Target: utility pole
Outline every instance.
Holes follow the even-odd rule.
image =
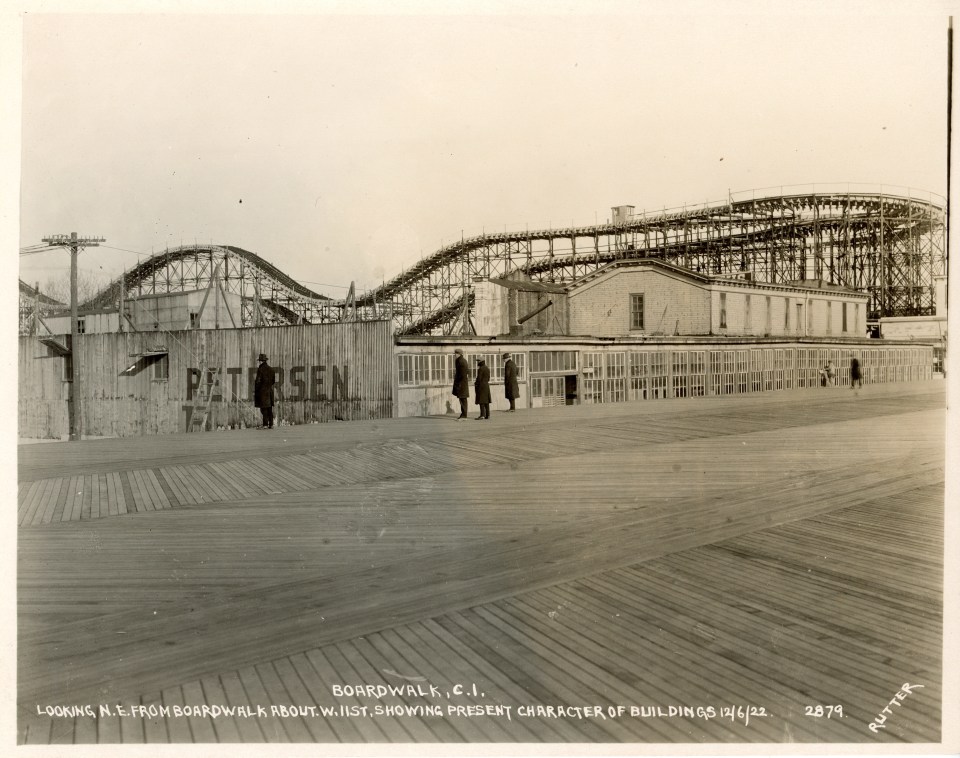
[[[41,240],[51,246],[68,247],[71,253],[70,295],[71,299],[71,383],[68,402],[69,422],[69,441],[77,441],[82,438],[81,403],[79,354],[78,307],[77,282],[78,272],[77,262],[79,251],[87,247],[95,247],[106,238],[96,237],[79,237],[75,231],[68,235],[55,235]]]

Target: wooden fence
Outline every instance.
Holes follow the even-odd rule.
[[[389,321],[235,329],[94,334],[80,336],[75,352],[78,360],[83,435],[117,437],[190,431],[192,414],[205,408],[208,386],[220,368],[220,383],[213,393],[206,428],[258,426],[260,413],[253,406],[253,385],[259,353],[265,353],[277,373],[275,419],[281,423],[305,423],[391,417],[393,410],[392,373],[392,327]],[[20,438],[64,438],[69,432],[69,360],[32,338],[22,337],[19,344],[18,378],[19,382],[18,425]]]

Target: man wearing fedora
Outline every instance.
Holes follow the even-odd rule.
[[[509,353],[504,353],[503,356],[504,363],[503,370],[505,397],[509,402],[510,406],[508,412],[515,412],[515,401],[519,396],[519,386],[517,376],[516,366]]]
[[[255,407],[259,408],[262,416],[262,429],[273,429],[273,415],[275,372],[268,364],[266,355],[262,353],[258,356],[259,366],[255,377],[254,394]]]
[[[469,394],[469,375],[468,366],[462,349],[456,348],[454,351],[455,355],[454,378],[452,393],[460,401],[460,413],[458,420],[467,418],[467,410]]]
[[[477,358],[477,369],[475,385],[476,402],[480,409],[480,416],[475,420],[488,420],[490,417],[490,412],[491,394],[489,384],[490,373],[483,357]]]

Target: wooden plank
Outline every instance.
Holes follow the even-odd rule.
[[[248,498],[253,494],[251,490],[244,485],[246,484],[232,473],[224,462],[211,462],[205,466],[212,477],[223,486],[228,494],[226,499],[231,500],[242,500]]]
[[[69,478],[64,477],[59,479],[61,486],[59,494],[56,499],[56,501],[50,522],[61,522],[63,519],[63,513],[66,506],[69,489]]]
[[[441,688],[450,687],[452,668],[446,668],[446,673],[437,669],[436,665],[442,665],[436,657],[436,650],[428,651],[437,663],[432,663],[407,641],[413,637],[404,637],[405,627],[400,627],[394,630],[388,629],[365,638],[382,656],[389,667],[383,669],[393,684],[414,683],[435,683]],[[457,733],[458,740],[469,742],[501,742],[509,739],[509,733],[500,726],[497,719],[475,719],[448,715],[447,718]],[[452,679],[457,682],[467,681],[484,686],[475,670]],[[463,667],[458,667],[457,671],[464,671]]]
[[[337,648],[359,677],[356,681],[378,685],[389,684],[382,672],[383,665],[388,665],[362,637],[336,644]],[[443,742],[462,741],[459,735],[445,720],[429,719],[433,726],[432,730],[425,722],[425,718],[419,716],[387,717],[381,718],[394,718],[406,734],[403,739],[416,742],[436,740]],[[424,704],[419,697],[389,696],[380,700],[386,705],[401,705]],[[377,661],[379,665],[372,662]]]
[[[249,707],[252,713],[256,713],[256,704],[250,700],[236,672],[226,672],[219,677],[227,704],[233,707],[245,706]],[[247,743],[262,743],[266,740],[256,717],[237,719],[237,725],[240,741]]]
[[[171,504],[164,491],[153,469],[145,469],[143,472],[144,480],[147,486],[151,496],[151,501],[157,510],[170,508]]]
[[[290,667],[300,680],[300,685],[306,690],[305,701],[314,703],[319,707],[339,709],[339,701],[332,696],[329,684],[318,676],[317,672],[304,653],[298,653],[288,659]],[[331,732],[330,742],[352,743],[365,741],[352,718],[344,718],[337,715],[326,718],[327,725]],[[289,676],[286,670],[278,670],[286,683]]]
[[[193,741],[190,722],[188,719],[182,717],[178,718],[170,717],[165,720],[170,743],[188,743]],[[184,705],[184,694],[180,686],[174,686],[163,690],[161,694],[162,705],[171,708]]]
[[[192,505],[200,502],[200,496],[196,489],[192,486],[181,467],[177,466],[170,466],[165,469],[167,473],[179,483],[183,498],[181,502],[185,505]]]
[[[603,694],[581,682],[577,689],[573,689],[565,671],[557,666],[548,659],[520,653],[516,648],[502,643],[503,638],[497,629],[478,617],[473,609],[462,612],[449,614],[439,619],[438,623],[451,631],[455,629],[468,634],[485,647],[485,656],[494,655],[497,667],[511,669],[511,678],[522,675],[526,678],[526,686],[540,690],[545,697],[541,702],[547,702],[551,697],[563,702],[574,703],[578,702],[593,703],[603,702]],[[583,720],[570,725],[579,736],[579,741],[598,741],[602,742],[631,741],[630,731],[614,720],[598,721]]]
[[[34,716],[29,719],[23,744],[30,745],[49,745],[52,728],[52,718]]]
[[[41,491],[45,485],[44,480],[30,482],[26,493],[23,497],[18,508],[18,524],[30,523],[30,520],[37,507]]]
[[[120,720],[116,710],[117,703],[110,703],[111,715],[98,714],[98,725],[97,734],[98,744],[119,744],[121,739]]]
[[[148,715],[143,719],[144,739],[147,744],[163,744],[171,742],[167,727],[167,718],[161,713],[155,716],[150,716],[148,710]],[[140,703],[148,708],[158,708],[164,704],[161,692],[148,693],[141,697]]]
[[[296,703],[284,686],[272,662],[267,662],[254,666],[271,704],[279,706],[284,706]],[[293,717],[287,716],[279,719],[282,723],[291,742],[297,743],[313,741],[313,737],[305,722],[305,718],[298,715]]]
[[[256,668],[252,666],[240,669],[237,673],[246,692],[252,703],[263,705],[269,711],[269,706],[272,702],[264,687]],[[258,721],[266,742],[271,743],[281,742],[286,743],[291,741],[281,719],[268,713],[266,717],[259,717]]]
[[[116,499],[116,506],[118,515],[122,515],[128,513],[128,508],[126,494],[121,477],[120,472],[111,472],[110,475],[113,481],[114,491]]]
[[[298,673],[291,660],[285,658],[273,662],[274,671],[288,696],[287,705],[304,706],[317,705],[311,694],[304,685]],[[326,718],[319,716],[304,716],[303,721],[310,735],[310,741],[319,742],[337,742],[337,735]]]
[[[328,688],[331,683],[346,683],[343,673],[335,667],[334,663],[327,656],[328,648],[319,648],[306,651],[306,658],[309,662],[320,679]],[[387,734],[377,719],[350,719],[351,724],[357,731],[364,742],[373,743],[388,741]],[[338,698],[338,702],[349,708],[366,705],[363,701],[353,695]],[[340,720],[336,724],[343,725],[346,721]]]
[[[199,467],[195,465],[180,467],[179,470],[184,481],[195,495],[197,503],[210,503],[220,501],[216,492],[209,483],[205,480]]]
[[[139,716],[129,715],[120,717],[120,737],[119,741],[123,744],[142,744],[146,741],[144,719]]]
[[[447,660],[453,656],[461,658],[468,665],[472,665],[503,694],[505,703],[532,703],[539,702],[537,693],[525,686],[527,679],[516,671],[509,671],[489,658],[482,647],[474,645],[468,636],[452,632],[436,618],[406,627],[427,645],[427,649],[434,651],[448,649],[452,651]],[[551,743],[556,742],[579,741],[583,738],[576,730],[561,720],[518,719],[505,723],[500,722],[500,726],[511,731],[515,739],[526,741],[531,738],[536,741]]]
[[[105,490],[101,486],[101,491],[106,493],[105,498],[107,510],[105,515],[110,516],[114,516],[119,515],[116,492],[116,483],[114,477],[114,472],[110,472],[105,475]]]
[[[198,464],[190,468],[190,472],[199,485],[208,493],[208,502],[220,502],[231,499],[223,482],[217,480],[212,476],[210,471],[202,464]]]
[[[85,716],[76,718],[74,725],[74,744],[80,745],[97,744],[98,719],[94,717],[87,717]]]
[[[62,508],[58,508],[57,512],[55,515],[55,521],[64,522],[72,520],[77,488],[77,476],[66,477],[63,495],[64,500]]]
[[[397,668],[405,670],[408,662],[378,636],[375,644],[367,637],[356,638],[348,642],[341,643],[341,647],[353,648],[356,662],[355,667],[365,682],[387,685],[404,685],[410,682],[390,673]],[[474,738],[484,739],[485,735],[477,728],[469,729],[469,719],[451,717],[445,713],[443,717],[420,715],[404,718],[401,722],[414,741],[423,742],[439,741],[445,743],[456,743],[470,741],[463,733],[464,723],[468,724],[466,731]],[[443,708],[445,704],[430,697],[403,694],[396,698],[390,697],[393,705],[397,699],[404,705],[413,707],[436,706]]]
[[[131,476],[130,471],[118,471],[125,504],[128,513],[132,513],[137,511],[136,504],[136,499],[134,495],[134,483]]]
[[[52,480],[52,485],[49,494],[46,496],[42,512],[38,511],[34,518],[34,524],[48,524],[52,522],[54,512],[64,484],[62,477]]]
[[[238,723],[246,719],[224,714],[211,719],[216,735],[216,741],[220,743],[235,743],[243,741]],[[226,704],[226,695],[218,676],[208,676],[201,679],[199,683],[202,691],[202,703],[213,706],[222,706]]]
[[[184,496],[183,489],[179,480],[169,468],[162,468],[157,470],[159,471],[159,477],[163,480],[171,494],[167,496],[171,503],[171,507],[178,507],[187,504],[187,498]]]
[[[91,518],[96,519],[101,517],[101,504],[100,481],[99,474],[94,473],[90,476],[91,492]]]

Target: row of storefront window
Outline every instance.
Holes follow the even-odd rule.
[[[848,384],[851,356],[859,359],[864,383],[913,381],[932,378],[933,367],[930,348],[755,348],[734,350],[592,351],[535,351],[512,354],[521,383],[529,380],[531,398],[547,397],[560,392],[562,375],[579,374],[581,402],[619,402],[624,400],[732,394],[818,386],[822,369],[829,363],[833,364],[832,384]],[[446,354],[398,355],[399,385],[405,387],[450,384],[453,373],[453,357]],[[474,354],[466,355],[473,380],[478,358],[482,355],[491,370],[491,383],[503,383],[503,360],[500,354]],[[529,378],[526,364],[529,356]]]

